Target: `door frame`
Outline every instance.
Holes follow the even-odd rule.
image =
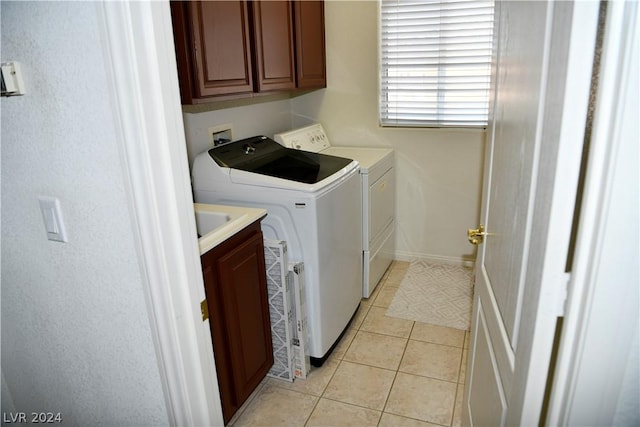
[[[531,425],[539,423],[544,400],[548,373],[553,360],[553,347],[558,318],[564,315],[569,275],[565,270],[566,258],[570,245],[570,233],[575,204],[589,98],[589,91],[597,27],[599,2],[569,2],[549,2],[548,7],[548,54],[541,94],[539,121],[541,143],[535,187],[536,206],[532,216],[532,224],[526,263],[526,280],[539,285],[530,287],[524,298],[538,301],[535,310],[524,310],[519,333],[531,334],[532,340],[527,346],[519,344],[516,357],[525,361],[518,369],[516,384],[510,397],[518,403],[510,409],[509,424]],[[559,44],[560,39],[567,45]]]
[[[640,48],[640,9],[637,2],[613,1],[607,7],[598,89],[595,105],[591,143],[583,190],[587,194],[582,203],[565,315],[549,402],[546,425],[612,425],[618,416],[631,417],[627,422],[638,423],[637,407],[638,384],[631,393],[625,392],[625,377],[638,379],[639,281],[639,206],[638,107],[640,69],[638,55]]]
[[[201,320],[200,303],[205,297],[198,246],[181,105],[169,2],[96,2],[97,15],[100,21],[101,42],[120,154],[141,275],[148,316],[170,425],[224,425],[223,421],[212,345],[208,323]]]

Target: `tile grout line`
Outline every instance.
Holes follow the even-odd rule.
[[[379,418],[377,426],[379,426],[381,422],[387,408],[388,402],[390,397],[398,375],[399,369],[401,365],[405,355],[411,335],[415,326],[415,321],[414,321],[409,332],[406,343],[405,343],[400,361],[395,372],[394,377],[392,382],[384,404],[382,409],[380,418]],[[386,281],[382,284],[386,287],[387,283],[387,279],[384,280]],[[398,287],[396,291],[397,292]],[[395,291],[394,295],[395,297]]]
[[[451,423],[450,425],[453,427],[454,421],[455,421],[456,411],[459,393],[465,393],[465,384],[459,382],[461,381],[462,369],[463,364],[465,364],[464,350],[464,342],[462,351],[457,383],[456,394],[454,402],[454,410],[452,414]],[[466,381],[466,374],[467,374],[465,365],[465,383]],[[466,331],[465,333],[465,343],[466,341]],[[467,358],[468,356],[468,348],[467,350]],[[462,407],[457,409],[462,410]],[[461,416],[463,414],[458,414]],[[464,395],[463,398],[464,400]]]
[[[412,325],[406,342],[404,346],[403,352],[397,367],[395,371],[394,377],[390,387],[382,409],[380,418],[378,422],[378,427],[382,419],[382,416],[386,413],[385,411],[394,386],[399,372],[399,370],[405,355],[413,328],[415,327],[415,320]]]
[[[338,362],[336,367],[323,389],[319,396],[317,401],[305,421],[304,426],[307,425],[313,413],[317,407],[321,399],[325,398],[325,395],[326,392],[329,385],[335,376],[343,361],[345,356],[352,344],[356,334],[360,329],[361,324],[364,322],[364,318],[363,321],[355,329],[356,333],[342,355],[342,357],[338,358]],[[366,317],[368,313],[370,307],[368,307],[367,312],[364,316]],[[347,334],[345,333],[342,338]],[[340,403],[346,403],[345,401]],[[329,400],[334,400],[327,398]],[[362,304],[360,307],[362,308]]]
[[[463,348],[461,353],[459,365],[458,370],[458,375],[456,383],[456,393],[454,399],[454,405],[449,425],[453,427],[454,419],[455,419],[458,397],[459,393],[461,392],[461,388],[460,379],[462,371],[462,365],[464,362],[464,341],[463,344]]]

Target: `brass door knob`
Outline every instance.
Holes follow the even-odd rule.
[[[468,229],[467,232],[468,239],[470,243],[474,245],[478,245],[483,243],[484,236],[488,236],[486,235],[490,234],[484,231],[484,227],[481,223],[478,228],[479,229]]]

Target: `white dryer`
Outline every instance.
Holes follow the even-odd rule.
[[[338,157],[289,149],[264,136],[258,136],[221,145],[200,154],[195,159],[192,171],[192,182],[195,201],[201,203],[212,203],[266,208],[268,213],[262,223],[264,238],[287,241],[289,260],[304,263],[305,296],[309,339],[309,351],[312,364],[319,367],[329,354],[357,311],[361,298],[361,230],[360,226],[361,204],[359,166],[357,161]]]
[[[389,148],[332,146],[321,124],[318,123],[274,135],[274,140],[286,147],[301,150],[354,159],[360,163],[362,195],[362,257],[363,271],[362,296],[366,298],[370,296],[393,259],[395,251],[395,212],[396,200],[394,158],[394,150]]]

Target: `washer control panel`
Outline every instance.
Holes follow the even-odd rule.
[[[274,135],[274,140],[285,147],[306,151],[315,152],[319,152],[331,146],[327,136],[321,124],[317,123],[305,127],[292,130]]]

